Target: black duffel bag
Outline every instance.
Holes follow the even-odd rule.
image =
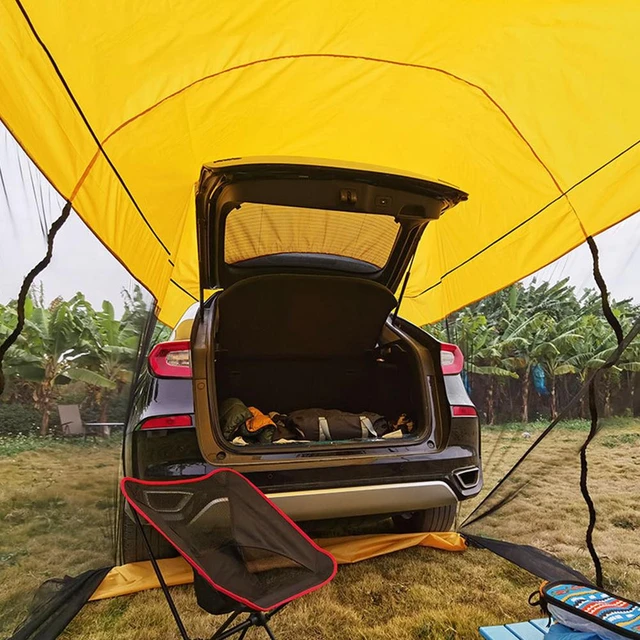
[[[288,419],[291,426],[303,433],[305,439],[313,441],[332,441],[375,438],[384,435],[390,428],[384,416],[371,412],[364,412],[356,414],[333,409],[329,410],[314,408],[294,411],[289,414]]]

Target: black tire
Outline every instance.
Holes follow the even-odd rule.
[[[122,513],[121,518],[120,559],[122,564],[141,561],[150,559],[146,545],[138,526],[127,513]],[[155,530],[149,526],[144,526],[145,533],[150,544],[153,553],[156,559],[174,557],[178,555],[174,548]]]
[[[454,504],[420,511],[394,515],[393,520],[396,529],[401,533],[436,532],[442,532],[449,531],[454,527],[457,510],[457,504]]]

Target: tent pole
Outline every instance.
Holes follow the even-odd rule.
[[[399,311],[402,300],[405,293],[408,282],[411,272],[411,270],[415,256],[415,251],[412,256],[404,278],[400,294],[396,308],[393,315],[392,324],[397,327],[397,323],[398,315]]]

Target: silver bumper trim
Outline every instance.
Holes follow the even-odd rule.
[[[440,481],[424,481],[418,482],[301,491],[266,494],[288,515],[297,520],[311,520],[415,511],[453,504],[457,502],[456,495],[446,482]]]

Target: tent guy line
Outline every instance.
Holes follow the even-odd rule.
[[[0,345],[0,395],[2,395],[5,385],[5,379],[3,371],[3,359],[9,349],[16,341],[20,335],[24,327],[25,321],[25,303],[31,286],[36,278],[49,264],[53,256],[54,239],[56,235],[68,218],[72,210],[71,203],[67,202],[64,207],[61,214],[52,224],[47,235],[47,251],[45,255],[25,277],[20,290],[17,301],[17,320],[16,325],[13,330],[4,340]]]

